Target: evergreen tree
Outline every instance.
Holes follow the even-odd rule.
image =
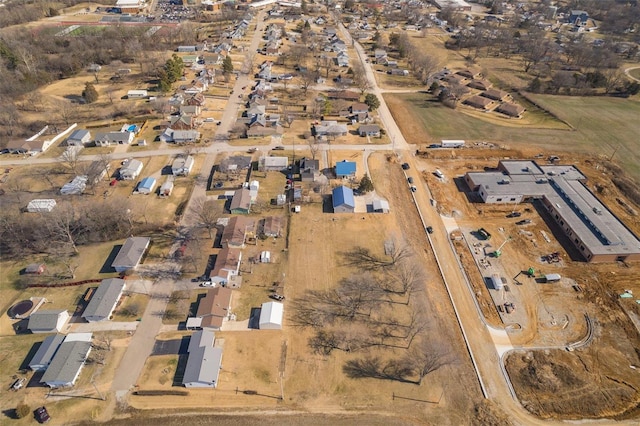
[[[82,97],[84,98],[85,102],[89,104],[97,101],[99,97],[99,95],[93,84],[89,82],[87,82],[86,84],[85,82],[85,87],[82,93]]]
[[[233,73],[234,69],[234,67],[230,56],[226,56],[222,64],[223,72],[223,73],[227,75]]]
[[[365,174],[361,180],[358,189],[361,193],[365,193],[373,191],[374,189],[373,183],[367,174]]]

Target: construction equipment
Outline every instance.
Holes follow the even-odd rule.
[[[500,257],[502,253],[501,250],[504,246],[511,238],[512,237],[508,237],[493,253],[493,256],[497,258],[498,257]]]

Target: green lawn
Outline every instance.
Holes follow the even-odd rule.
[[[386,94],[384,98],[394,101],[398,99],[411,105],[406,109],[414,116],[397,120],[401,122],[410,119],[421,124],[428,136],[425,140],[437,141],[441,139],[463,139],[503,143],[515,146],[533,144],[547,150],[574,150],[610,156],[616,151],[615,158],[636,180],[640,181],[640,113],[640,102],[636,99],[627,99],[607,97],[576,97],[541,95],[531,95],[532,100],[572,126],[576,130],[570,130],[560,121],[555,119],[543,110],[526,104],[529,123],[514,127],[515,121],[508,121],[503,124],[489,119],[478,118],[443,106],[435,101],[429,101],[425,94],[412,94]],[[417,140],[408,136],[409,141],[415,143],[425,143]]]

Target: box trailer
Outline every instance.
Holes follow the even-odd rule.
[[[503,283],[501,277],[497,274],[492,274],[491,279],[491,281],[492,285],[495,290],[501,290],[503,287]]]
[[[561,280],[561,276],[559,274],[553,273],[555,274],[546,274],[544,278],[545,278],[545,282],[557,282]]]
[[[440,146],[443,148],[457,148],[464,147],[465,145],[465,141],[463,140],[442,140]]]

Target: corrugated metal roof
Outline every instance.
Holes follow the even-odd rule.
[[[345,186],[338,186],[333,191],[333,204],[334,208],[338,206],[346,205],[350,207],[355,208],[355,202],[353,192],[351,189]]]

